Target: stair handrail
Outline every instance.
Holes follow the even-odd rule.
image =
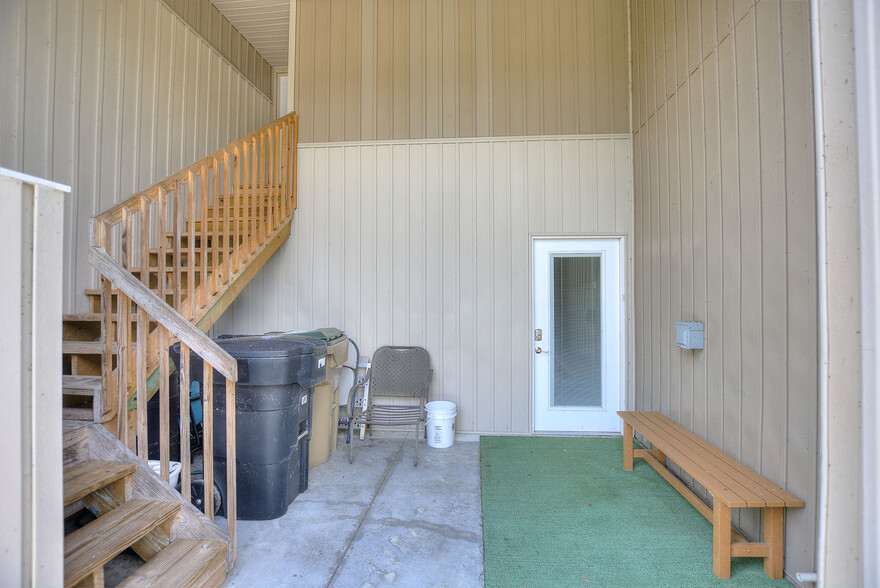
[[[211,365],[226,378],[238,382],[237,361],[209,337],[181,315],[115,261],[103,250],[94,246],[89,249],[89,262],[96,269],[137,305],[145,310],[149,316],[154,318],[172,334]]]
[[[238,380],[237,361],[209,337],[176,311],[98,246],[89,248],[89,263],[136,306],[138,314],[137,339],[143,342],[148,317],[159,323],[160,339],[167,343],[169,333],[181,341],[180,393],[181,478],[182,494],[186,500],[191,500],[191,467],[189,451],[189,437],[190,349],[203,359],[204,411],[203,471],[205,494],[204,498],[205,514],[213,521],[213,371],[219,372],[226,380],[225,407],[235,407],[235,384]],[[233,565],[236,555],[237,511],[236,456],[236,409],[226,410],[226,493],[225,510],[230,547],[227,557],[228,566]],[[137,430],[137,455],[148,462],[147,429],[146,370],[145,351],[138,353],[137,386],[139,392],[136,412]],[[160,383],[160,468],[163,479],[168,480],[170,447],[169,434],[169,393],[166,376]],[[160,347],[160,365],[168,366],[168,347]],[[127,444],[127,427],[123,427],[121,440]],[[118,386],[117,390],[126,390],[127,386]],[[123,370],[119,377],[126,377]]]
[[[294,133],[298,135],[297,120],[296,112],[290,112],[246,136],[236,140],[195,162],[161,180],[144,190],[93,217],[111,224],[122,220],[123,209],[131,209],[138,203],[140,198],[147,197],[158,189],[170,191],[175,183],[185,181],[190,171],[204,166],[208,167],[215,159],[219,159],[237,146],[242,146],[265,135],[267,130],[282,124],[292,122],[294,123]],[[297,144],[295,140],[293,147],[295,149]],[[92,245],[96,244],[93,236]]]

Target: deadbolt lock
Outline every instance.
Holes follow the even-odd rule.
[[[537,341],[542,341],[542,329],[535,329],[534,336],[534,340]]]

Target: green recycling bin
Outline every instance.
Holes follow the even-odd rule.
[[[312,408],[312,429],[309,456],[309,468],[327,462],[331,451],[337,449],[339,401],[339,388],[344,364],[348,356],[349,340],[343,331],[333,327],[328,327],[309,331],[297,332],[297,336],[311,337],[324,341],[327,346],[326,379],[315,385]]]

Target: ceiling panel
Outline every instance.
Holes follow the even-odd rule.
[[[286,69],[288,60],[290,0],[212,0],[213,4],[265,59],[273,68]]]

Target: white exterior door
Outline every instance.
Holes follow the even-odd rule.
[[[622,408],[624,388],[624,303],[622,238],[538,238],[533,240],[533,318],[534,429],[536,433],[590,433],[605,434],[621,432],[620,418],[615,413]]]

